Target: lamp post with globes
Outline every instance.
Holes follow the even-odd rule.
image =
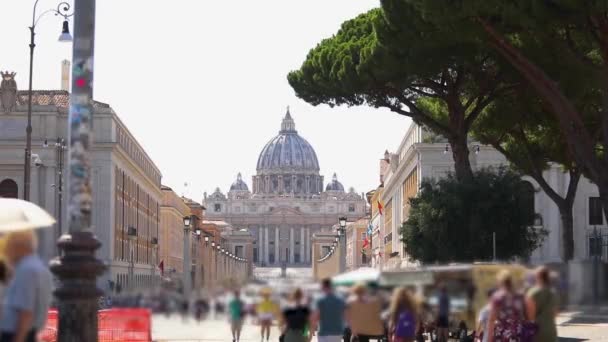
[[[29,46],[30,50],[29,70],[28,104],[26,134],[26,143],[24,169],[24,200],[29,201],[30,194],[31,171],[32,137],[32,109],[33,87],[33,64],[35,45],[35,30],[40,19],[45,15],[51,13],[64,18],[62,32],[59,37],[59,42],[71,42],[72,38],[69,29],[68,19],[74,14],[69,3],[65,2],[59,3],[56,9],[50,9],[37,16],[37,7],[39,0],[35,0],[32,17],[32,23],[29,28],[30,32],[30,42]]]
[[[347,217],[339,217],[339,226],[337,230],[338,234],[338,241],[336,241],[339,245],[339,273],[344,273],[346,269],[346,235],[345,233],[347,221]]]
[[[191,254],[190,256],[191,242],[190,237],[192,218],[191,216],[186,216],[183,218],[184,228],[184,234],[183,257],[183,275],[182,273],[183,293],[187,300],[190,298],[191,288],[191,281],[190,277],[191,265]]]
[[[202,231],[200,227],[196,227],[195,230],[196,241],[195,246],[195,263],[194,261],[195,267],[195,282],[194,282],[196,289],[195,294],[200,296],[201,284],[201,267],[200,263],[201,255],[201,247]]]

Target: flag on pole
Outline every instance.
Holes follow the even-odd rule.
[[[161,272],[161,276],[164,276],[164,260],[161,260],[161,261],[158,266]]]
[[[363,242],[362,248],[367,248],[365,247],[369,246],[369,241],[367,236],[366,236]]]
[[[382,203],[378,200],[377,202],[378,206],[378,210],[381,216],[382,214],[383,216],[383,207]]]
[[[367,236],[372,236],[373,232],[373,227],[371,223],[368,226],[367,232]]]

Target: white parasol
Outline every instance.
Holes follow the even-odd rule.
[[[42,228],[51,226],[56,222],[54,218],[43,209],[33,203],[22,200],[16,199],[0,198],[0,233],[7,233]]]

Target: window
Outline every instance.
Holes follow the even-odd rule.
[[[217,212],[221,212],[221,204],[217,203],[215,204],[214,205],[214,211]]]
[[[355,212],[355,205],[353,204],[349,204],[348,208],[348,212]]]
[[[300,245],[300,241],[295,241],[295,245]]]
[[[600,237],[591,236],[590,238],[589,236],[589,257],[600,256],[600,258],[603,254],[602,245],[604,240]]]
[[[6,179],[1,182],[0,183],[0,198],[18,198],[18,186],[16,182],[14,180],[10,179]]]
[[[253,249],[253,262],[256,263],[258,262],[258,249],[259,248],[255,247]]]
[[[300,255],[299,253],[295,253],[294,256],[294,263],[298,263],[302,262],[300,260]]]
[[[363,232],[361,234],[361,240],[365,240],[366,236],[366,234],[367,233]]]
[[[273,253],[269,253],[268,260],[269,258],[269,263],[274,263],[275,261],[275,257]]]
[[[362,264],[365,265],[368,263],[367,260],[367,256],[366,254],[362,254]]]
[[[603,213],[601,201],[599,197],[590,197],[589,200],[589,224],[592,225],[602,225],[603,223]]]
[[[243,252],[244,247],[242,246],[236,246],[235,249],[235,255],[238,257],[244,257]]]

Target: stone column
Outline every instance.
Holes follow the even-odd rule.
[[[279,230],[279,226],[275,227],[275,264],[280,265],[280,249]]]
[[[305,261],[305,229],[306,228],[302,227],[300,229],[300,263],[304,263]]]
[[[258,263],[262,264],[260,263],[263,261],[262,252],[262,245],[263,247],[262,240],[262,227],[258,226],[257,236],[257,240],[256,244],[257,248],[257,257]],[[251,261],[253,262],[253,257]]]
[[[304,190],[306,194],[310,194],[311,190],[310,192],[310,176],[306,175],[308,176],[305,176],[305,190]]]
[[[284,191],[284,186],[283,177],[284,176],[280,175],[278,177],[278,193],[283,193]]]
[[[309,263],[310,261],[311,244],[310,235],[310,227],[306,227],[305,230],[305,254],[304,259],[306,263]]]
[[[263,246],[264,252],[263,250],[264,259],[263,259],[266,266],[268,266],[269,258],[269,239],[268,241],[269,235],[269,229],[266,225],[263,229],[264,231],[264,237]]]
[[[270,193],[270,176],[266,175],[265,178],[265,193]]]
[[[289,236],[289,261],[290,263],[294,263],[294,259],[295,241],[294,228],[292,227],[290,227]]]

